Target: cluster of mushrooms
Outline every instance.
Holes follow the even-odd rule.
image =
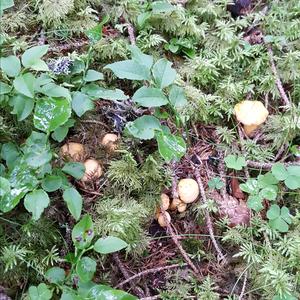
[[[86,151],[83,145],[79,143],[73,142],[68,142],[61,147],[61,154],[63,157],[67,157],[74,161],[80,162],[83,161],[86,155]],[[88,158],[83,163],[85,168],[85,172],[81,180],[83,182],[99,179],[103,175],[103,170],[99,162],[92,158]],[[117,147],[118,137],[116,134],[108,133],[102,139],[100,143],[108,152],[113,152]]]
[[[194,179],[186,178],[180,180],[177,187],[178,198],[174,198],[171,202],[168,195],[162,193],[160,198],[160,208],[158,208],[156,214],[156,218],[158,222],[161,227],[166,227],[171,220],[171,216],[167,210],[182,212],[186,211],[187,207],[187,204],[194,202],[198,198],[199,194],[199,187],[197,183]],[[165,210],[165,214],[168,224],[166,221],[164,215],[161,210]]]

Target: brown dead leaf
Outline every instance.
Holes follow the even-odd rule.
[[[232,196],[238,199],[243,199],[243,200],[245,199],[245,195],[242,190],[241,190],[239,186],[239,182],[237,178],[233,177],[231,180],[231,186],[232,192]]]

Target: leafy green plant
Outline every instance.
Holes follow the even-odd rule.
[[[177,54],[183,54],[192,59],[193,58],[195,57],[195,48],[194,44],[190,39],[186,38],[173,38],[165,45],[165,49]]]
[[[130,46],[132,59],[117,62],[107,65],[104,69],[109,69],[119,78],[133,80],[144,81],[144,85],[133,94],[132,99],[137,105],[147,108],[156,108],[156,114],[160,115],[158,109],[165,106],[174,114],[175,119],[175,123],[178,127],[183,124],[177,110],[185,106],[186,102],[184,95],[183,89],[173,83],[176,77],[176,72],[171,66],[172,64],[164,58],[159,60],[153,64],[153,57],[142,53],[136,46]],[[159,152],[166,161],[179,160],[185,154],[186,146],[182,137],[172,134],[169,128],[161,124],[157,116],[145,115],[138,118],[135,121],[127,123],[126,128],[131,135],[137,138],[145,140],[156,138],[158,145]],[[172,115],[167,112],[168,117]]]
[[[233,155],[229,155],[224,158],[224,161],[227,167],[233,169],[238,170],[242,170],[242,168],[246,166],[246,161],[244,157]]]
[[[65,270],[59,267],[51,267],[45,274],[45,279],[49,284],[41,283],[37,286],[30,286],[28,292],[30,300],[40,299],[52,299],[53,294],[58,290],[61,291],[61,300],[72,299],[76,300],[83,299],[107,299],[109,298],[127,300],[135,299],[137,298],[122,291],[113,289],[105,285],[96,284],[92,280],[96,271],[97,262],[92,258],[85,255],[87,252],[93,250],[98,253],[103,255],[115,252],[123,249],[127,247],[127,243],[119,238],[111,236],[100,238],[93,244],[94,232],[92,219],[89,215],[85,215],[74,227],[72,231],[72,240],[75,247],[75,252],[67,254],[65,261],[71,265],[70,271],[66,274]]]

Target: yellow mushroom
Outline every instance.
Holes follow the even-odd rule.
[[[61,154],[64,156],[68,156],[74,160],[81,160],[83,157],[85,153],[84,147],[82,144],[73,142],[71,142],[64,144],[61,148]]]
[[[234,110],[234,112],[238,121],[240,122],[244,125],[244,129],[247,136],[251,137],[257,128],[266,121],[267,118],[269,113],[267,109],[265,107],[262,102],[258,101],[253,101],[245,100],[235,105]]]
[[[180,198],[182,202],[187,203],[191,203],[195,201],[199,195],[199,187],[196,181],[193,179],[185,178],[187,179],[181,179],[178,184],[178,193]]]
[[[93,159],[89,159],[84,162],[85,170],[84,176],[83,176],[81,180],[84,182],[91,180],[100,178],[103,173],[102,169],[98,161],[97,161]]]
[[[165,217],[166,215],[167,223],[163,214],[164,213],[160,213],[158,217],[158,222],[161,227],[167,227],[167,226],[170,222],[171,221],[171,217],[169,213],[167,212],[165,212]]]
[[[170,206],[170,210],[175,210],[177,209],[179,204],[183,202],[178,198],[174,198],[171,203]]]
[[[187,204],[183,202],[181,202],[178,206],[177,208],[179,213],[180,213],[184,212],[187,208]]]
[[[166,210],[169,208],[170,204],[170,200],[169,196],[163,193],[162,193],[160,197],[161,201],[161,203],[160,203],[163,209]]]
[[[108,149],[109,151],[113,151],[116,150],[117,146],[117,142],[119,138],[118,137],[116,134],[108,133],[106,134],[105,134],[101,141],[101,145]]]

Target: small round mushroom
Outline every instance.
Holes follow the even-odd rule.
[[[91,180],[100,178],[103,173],[102,169],[98,161],[97,161],[93,159],[89,159],[84,162],[85,170],[84,176],[83,176],[81,180],[84,182]]]
[[[101,145],[108,149],[110,151],[115,151],[117,147],[117,142],[119,138],[118,137],[116,134],[108,133],[106,134],[105,134],[101,141]]]
[[[247,136],[251,137],[257,128],[266,121],[267,118],[269,113],[267,109],[265,107],[262,102],[258,101],[253,101],[245,100],[235,105],[234,110],[237,120],[243,124],[244,126],[244,130],[247,135]]]
[[[81,160],[83,157],[85,153],[84,147],[82,144],[73,142],[71,142],[64,144],[61,148],[61,154],[64,156],[68,156],[72,158],[74,160]]]
[[[179,213],[181,213],[185,211],[186,211],[187,207],[187,204],[183,202],[181,202],[178,206],[177,208]]]
[[[168,222],[166,222],[165,218],[163,214],[164,213],[160,213],[158,217],[158,222],[161,227],[167,227],[168,223],[171,221],[171,217],[169,213],[167,212],[165,212],[166,217]]]
[[[160,203],[163,209],[166,210],[169,208],[170,204],[170,200],[169,196],[163,193],[162,193],[160,197],[161,201],[161,203]]]
[[[183,202],[178,198],[174,198],[171,203],[170,206],[170,210],[175,210],[177,209],[179,204]]]
[[[187,178],[185,179],[181,179],[178,184],[178,193],[180,198],[182,202],[187,203],[191,203],[195,201],[199,195],[199,187],[197,183],[194,179]]]

